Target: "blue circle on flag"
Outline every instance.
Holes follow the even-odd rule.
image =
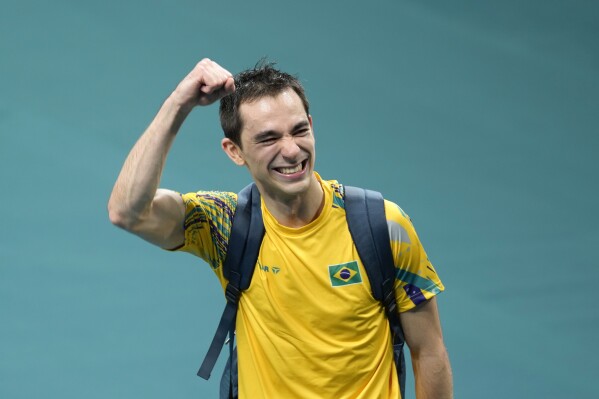
[[[341,269],[339,276],[344,280],[346,280],[350,278],[351,276],[351,274],[349,270],[347,269],[343,269],[342,271]]]

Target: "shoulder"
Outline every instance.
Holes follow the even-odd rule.
[[[390,225],[397,224],[406,228],[413,229],[410,217],[408,215],[398,204],[390,200],[384,199],[385,212],[387,221]],[[332,191],[333,195],[333,206],[343,208],[345,207],[345,186],[336,180],[322,180],[321,182],[324,187]]]
[[[187,209],[190,205],[192,207],[199,206],[214,207],[226,209],[235,210],[237,203],[237,194],[232,192],[214,191],[198,191],[184,194],[180,194]]]
[[[198,191],[180,195],[184,203],[186,212],[185,223],[185,227],[200,222],[205,222],[209,220],[221,220],[223,219],[232,220],[237,204],[237,193],[218,191]]]
[[[394,221],[400,223],[407,223],[411,224],[411,220],[407,213],[396,203],[386,199],[384,200],[385,206],[385,210],[386,216],[389,221]]]
[[[410,217],[399,205],[394,202],[385,199],[385,210],[390,237],[391,241],[404,242],[402,243],[411,244],[417,242],[418,238]]]
[[[185,218],[184,222],[185,244],[179,250],[192,253],[207,261],[215,270],[219,268],[226,254],[226,249],[232,225],[233,218],[237,204],[237,194],[231,192],[213,191],[198,191],[180,195],[185,205]]]

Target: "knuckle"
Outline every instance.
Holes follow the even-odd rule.
[[[204,68],[208,66],[212,61],[210,59],[206,58],[204,58],[196,64],[196,67],[204,69],[202,68]]]

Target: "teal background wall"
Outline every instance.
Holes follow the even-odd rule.
[[[110,190],[127,153],[168,94],[201,57],[210,57],[236,73],[267,55],[288,72],[298,73],[310,96],[318,149],[317,170],[326,178],[380,190],[408,211],[448,290],[438,298],[445,336],[454,369],[456,398],[597,398],[599,314],[594,293],[598,278],[599,217],[596,208],[598,194],[599,4],[591,1],[508,0],[500,2],[458,1],[226,1],[2,1],[0,14],[0,398],[216,398],[218,375],[207,383],[195,376],[225,303],[208,265],[188,255],[165,253],[110,225],[105,208]],[[182,191],[220,189],[237,191],[250,180],[246,171],[232,165],[219,148],[221,134],[216,107],[196,110],[184,126],[171,153],[162,186]]]

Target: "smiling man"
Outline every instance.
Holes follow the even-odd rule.
[[[181,125],[194,107],[208,105],[220,99],[220,118],[225,136],[221,147],[234,163],[247,168],[261,195],[265,232],[250,288],[241,295],[236,323],[238,348],[239,398],[400,398],[400,389],[394,362],[389,324],[380,302],[373,298],[367,277],[348,228],[345,214],[343,185],[333,180],[324,180],[315,171],[315,140],[308,102],[302,86],[295,77],[264,63],[234,76],[212,60],[203,59],[181,82],[167,99],[150,125],[127,157],[109,200],[109,216],[113,223],[164,249],[185,251],[203,258],[210,266],[224,288],[227,283],[222,271],[237,201],[236,193],[204,191],[182,194],[158,187],[168,151]],[[452,398],[451,370],[443,341],[435,297],[444,288],[426,254],[408,217],[396,204],[385,200],[385,211],[396,273],[395,292],[401,321],[412,358],[418,398]]]
[[[300,227],[311,221],[322,201],[322,188],[314,173],[315,145],[311,118],[307,110],[307,102],[302,101],[299,95],[304,96],[303,90],[297,92],[290,88],[268,86],[273,92],[258,99],[246,101],[240,104],[237,111],[243,127],[241,137],[225,130],[227,136],[222,142],[223,149],[236,165],[247,166],[269,210],[278,221],[290,227]],[[221,107],[221,120],[227,118],[233,104],[235,95],[223,99]],[[247,78],[249,72],[239,78]],[[245,87],[241,87],[238,94],[243,91]]]

